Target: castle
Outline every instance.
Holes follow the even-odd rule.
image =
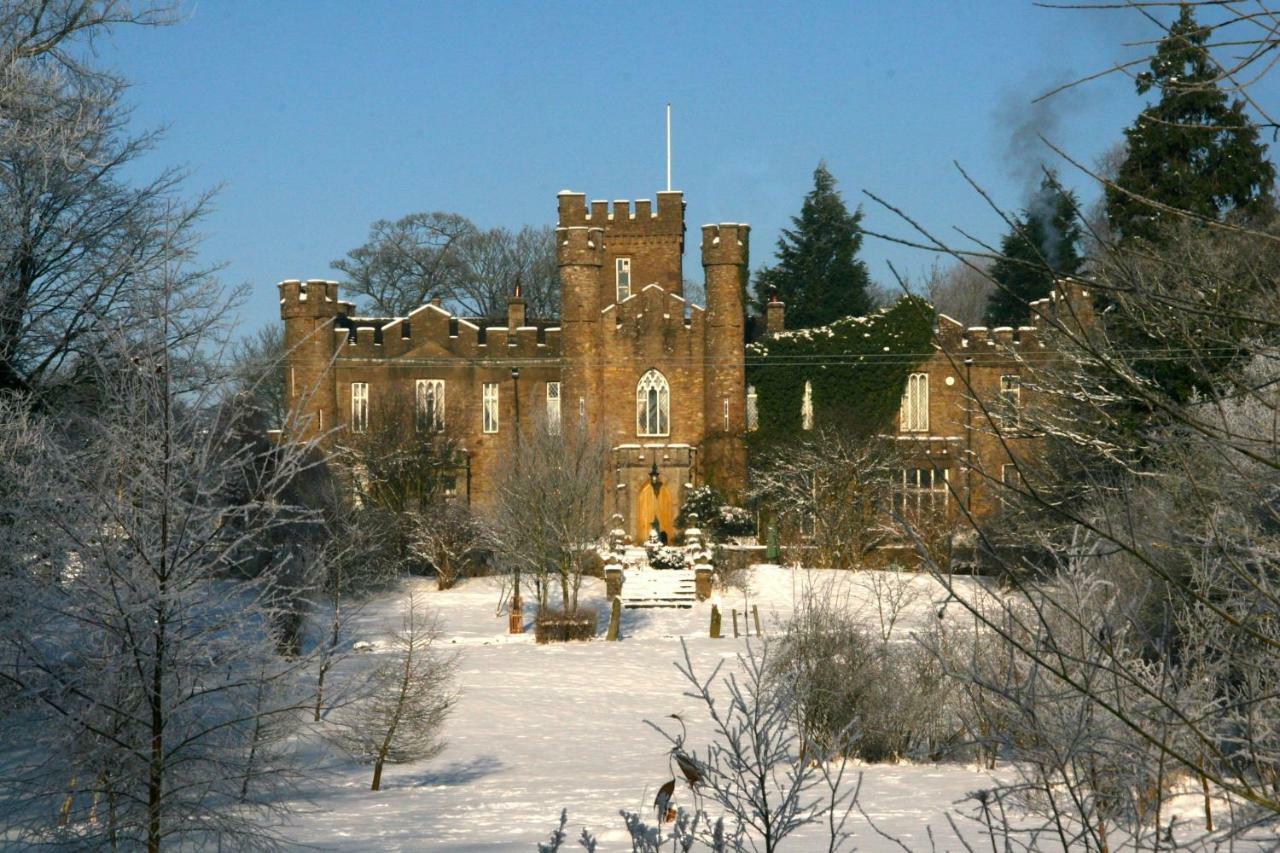
[[[520,440],[542,420],[552,429],[574,417],[610,443],[612,463],[601,473],[602,515],[618,514],[632,541],[644,541],[655,520],[668,537],[676,536],[675,518],[688,489],[709,482],[732,496],[747,483],[745,434],[754,427],[758,401],[745,376],[745,287],[749,257],[749,226],[732,222],[701,227],[700,254],[705,276],[706,307],[688,303],[683,296],[684,202],[681,191],[659,192],[656,201],[587,201],[583,194],[565,191],[558,195],[557,255],[563,312],[558,325],[532,322],[519,292],[510,297],[505,326],[455,316],[439,304],[422,305],[403,318],[362,318],[339,295],[337,282],[286,280],[279,285],[287,357],[286,394],[294,431],[307,438],[366,431],[380,401],[402,394],[435,429],[447,427],[465,449],[465,475],[457,477],[455,495],[480,510],[490,506]],[[895,508],[906,514],[923,510],[945,520],[992,517],[1003,510],[1002,486],[1019,483],[1023,466],[1040,455],[1041,439],[1019,427],[1020,411],[1037,403],[1027,375],[1056,357],[1044,333],[1055,316],[1089,323],[1089,294],[1068,281],[1053,298],[1032,305],[1032,325],[1016,328],[966,328],[949,317],[939,317],[928,353],[906,374],[901,406],[884,437],[898,443],[904,466],[895,479]],[[795,429],[810,429],[824,402],[803,380],[805,413],[796,412]],[[770,339],[796,334],[785,331],[783,304],[767,304],[763,331]]]
[[[658,192],[656,206],[649,200],[586,203],[584,194],[565,191],[558,195],[557,260],[561,284],[562,315],[559,326],[531,325],[519,293],[510,297],[505,325],[486,325],[455,316],[439,304],[427,304],[400,318],[362,318],[340,296],[336,282],[287,280],[278,285],[287,352],[286,398],[298,432],[321,437],[338,427],[363,432],[380,395],[411,394],[420,414],[457,435],[466,451],[466,473],[457,489],[477,509],[492,505],[504,465],[510,464],[521,430],[526,436],[540,418],[552,425],[580,417],[592,432],[605,435],[612,448],[612,465],[601,475],[606,514],[620,514],[632,539],[642,542],[656,518],[663,532],[674,538],[676,516],[686,489],[708,481],[733,494],[746,482],[743,288],[749,259],[749,225],[733,223],[702,226],[700,249],[705,275],[706,307],[690,304],[684,298],[685,205],[681,191]]]

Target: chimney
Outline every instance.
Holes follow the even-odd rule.
[[[522,284],[518,277],[513,294],[508,300],[507,321],[508,330],[512,332],[516,329],[526,325],[526,302],[522,296]]]
[[[769,291],[769,299],[765,309],[766,333],[771,337],[775,336],[785,330],[785,304],[778,300],[777,287],[771,287]]]

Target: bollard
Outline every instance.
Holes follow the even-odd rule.
[[[718,606],[713,604],[711,612],[710,631],[710,637],[714,639],[721,639],[721,626],[722,618]]]
[[[620,597],[616,596],[612,600],[609,626],[606,637],[606,641],[617,641],[619,638],[621,613],[622,610]]]
[[[736,609],[733,609],[732,612],[733,621],[734,637],[735,639],[739,637],[738,620],[738,613]]]
[[[760,619],[758,611],[758,605],[752,605],[752,613],[758,638],[762,633]]]

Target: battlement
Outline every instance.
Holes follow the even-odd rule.
[[[737,223],[703,224],[702,229],[702,261],[704,266],[721,265],[746,265],[749,254],[749,241],[750,225]]]
[[[685,206],[682,191],[666,191],[658,193],[656,211],[650,199],[639,199],[634,202],[624,199],[612,201],[596,200],[587,205],[585,194],[565,190],[558,195],[558,226],[563,227],[593,226],[606,228],[610,236],[683,236]]]
[[[304,282],[294,279],[280,281],[278,285],[280,295],[281,317],[285,319],[304,316],[317,317],[332,316],[342,311],[349,303],[340,302],[338,282],[330,280],[312,279]]]
[[[438,358],[445,355],[462,358],[557,358],[560,354],[559,329],[527,325],[512,329],[496,325],[485,327],[453,315],[441,306],[429,304],[418,307],[407,316],[370,324],[370,318],[344,318],[334,330],[339,337],[338,358],[390,360],[419,357]]]
[[[570,265],[597,266],[603,265],[604,253],[604,229],[596,226],[561,226],[556,228],[557,262],[560,266]]]

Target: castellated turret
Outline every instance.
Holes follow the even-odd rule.
[[[562,226],[556,229],[557,259],[561,282],[561,335],[564,364],[561,399],[569,408],[569,416],[585,415],[591,423],[597,418],[600,397],[599,370],[590,368],[599,365],[601,354],[601,271],[604,258],[604,230],[599,227],[584,225]]]
[[[708,435],[721,435],[718,448],[713,444],[708,451],[721,453],[721,458],[714,461],[725,474],[722,486],[732,491],[745,485],[745,452],[740,438],[745,429],[744,310],[743,298],[749,259],[749,225],[734,223],[703,225],[701,250],[707,297],[706,310],[704,404]]]
[[[596,200],[587,205],[585,194],[565,191],[558,195],[558,226],[563,227],[592,227],[605,229],[605,249],[601,283],[604,298],[601,307],[618,301],[616,291],[620,260],[624,260],[631,293],[636,293],[649,284],[656,283],[669,293],[683,296],[684,203],[682,191],[658,192],[656,209],[650,199],[613,201]]]
[[[290,431],[299,436],[314,438],[337,425],[335,388],[332,373],[332,365],[340,336],[334,334],[334,318],[351,307],[339,301],[338,284],[333,281],[313,279],[308,281],[286,280],[279,284],[281,317],[285,327],[284,345],[288,354],[285,381],[286,410],[290,413]]]

